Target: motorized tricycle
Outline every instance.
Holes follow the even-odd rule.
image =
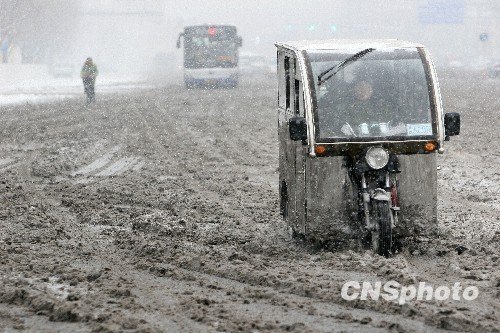
[[[409,236],[432,235],[437,231],[437,176],[436,153],[444,153],[444,141],[460,133],[460,116],[456,113],[443,113],[437,76],[428,51],[422,45],[396,40],[326,40],[277,43],[279,162],[279,181],[280,211],[295,236],[303,236],[309,239],[346,243],[359,238],[377,253],[387,257],[393,253],[395,241]]]

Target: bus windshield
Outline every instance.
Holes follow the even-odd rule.
[[[229,67],[237,67],[237,48],[235,40],[211,40],[207,37],[195,36],[197,37],[185,38],[185,46],[186,50],[185,63],[185,68],[198,68]]]
[[[184,36],[185,52],[184,60],[185,68],[229,68],[236,67],[238,63],[238,39],[235,29],[230,27],[199,27],[194,30],[187,30]]]
[[[431,109],[427,80],[421,56],[416,49],[398,49],[390,51],[386,50],[380,51],[375,50],[350,62],[344,66],[338,66],[354,54],[334,53],[330,50],[318,51],[309,54],[315,83],[317,103],[317,128],[320,138],[388,137],[411,137],[432,136],[434,132],[432,124]],[[321,74],[337,66],[339,67],[326,81],[321,81]]]

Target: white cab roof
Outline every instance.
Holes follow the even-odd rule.
[[[394,39],[330,39],[328,40],[307,40],[283,42],[278,42],[274,45],[278,47],[282,47],[298,51],[331,50],[362,50],[368,48],[383,49],[406,48],[424,47],[420,44]]]

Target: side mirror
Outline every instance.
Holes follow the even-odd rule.
[[[239,35],[237,38],[237,45],[238,47],[242,47],[243,43],[242,45],[242,39]]]
[[[445,137],[446,140],[449,140],[449,137],[452,136],[459,135],[460,133],[460,114],[458,113],[446,113],[444,117]]]
[[[297,117],[292,117],[289,121],[289,127],[290,139],[294,141],[305,140],[307,139],[307,125],[306,120],[304,117],[300,117],[296,116]]]

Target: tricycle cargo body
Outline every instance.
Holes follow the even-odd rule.
[[[305,174],[307,174],[305,185],[306,197],[306,204],[305,218],[297,219],[296,228],[300,233],[320,241],[349,242],[353,239],[359,238],[363,231],[364,226],[358,222],[358,200],[357,195],[358,189],[355,183],[350,180],[344,157],[336,156],[318,158],[306,158],[306,165]],[[398,192],[400,212],[396,232],[399,236],[424,235],[433,235],[437,230],[437,184],[436,157],[435,153],[421,156],[411,155],[398,155],[401,170],[406,170],[398,175]],[[294,218],[289,216],[289,222],[293,223]]]
[[[436,152],[444,152],[444,139],[459,132],[459,114],[452,114],[445,132],[444,117],[436,74],[428,53],[422,45],[395,40],[330,40],[277,43],[279,161],[280,179],[280,205],[282,214],[295,234],[302,234],[309,238],[347,242],[354,238],[363,238],[366,233],[372,234],[372,242],[389,228],[391,232],[384,242],[376,241],[375,247],[381,255],[389,253],[392,237],[435,233],[437,226],[437,179]]]

